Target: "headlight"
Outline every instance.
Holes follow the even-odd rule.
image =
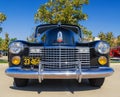
[[[20,52],[24,49],[24,45],[20,42],[14,42],[10,44],[9,47],[9,51],[14,54],[18,54]]]
[[[100,53],[101,54],[105,54],[109,53],[110,49],[109,43],[108,45],[106,42],[100,42],[98,43],[97,43],[95,47],[96,51]]]

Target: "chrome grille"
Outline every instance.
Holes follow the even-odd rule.
[[[40,53],[35,53],[31,52],[31,51],[30,49],[29,56],[35,57],[39,57],[41,58],[42,68],[45,70],[74,70],[78,68],[79,62],[81,63],[81,67],[82,69],[86,69],[90,68],[90,51],[88,47],[52,47],[54,48],[50,47],[41,48],[37,47],[32,47],[32,52],[34,48],[35,49],[39,49],[38,48],[42,50],[38,50],[39,52]]]
[[[45,70],[51,70],[49,69],[54,70],[52,69],[57,70],[59,70],[57,69],[62,70],[73,70],[77,68],[78,64],[74,62],[78,61],[77,60],[76,58],[75,60],[75,49],[71,48],[64,48],[58,47],[60,48],[45,48],[44,51],[44,56],[42,60],[42,61],[47,62],[47,63],[43,65]]]

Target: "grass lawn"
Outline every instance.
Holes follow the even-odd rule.
[[[0,59],[0,63],[8,63],[8,61],[6,60]]]
[[[120,63],[120,61],[110,61],[110,63]]]
[[[110,63],[120,63],[120,58],[114,58],[110,60]]]

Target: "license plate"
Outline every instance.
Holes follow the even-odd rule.
[[[35,57],[23,57],[23,64],[26,65],[38,65],[40,62],[40,58],[38,57],[33,58]]]

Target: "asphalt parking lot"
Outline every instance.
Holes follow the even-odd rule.
[[[7,64],[0,64],[0,77],[1,75],[0,84],[0,97],[120,97],[120,63],[111,63],[111,67],[113,67],[115,71],[113,75],[111,77],[107,77],[104,84],[100,89],[98,88],[93,87],[89,86],[89,84],[87,80],[83,80],[82,83],[79,84],[76,80],[44,80],[40,85],[37,80],[32,80],[30,81],[28,86],[23,88],[18,88],[14,86],[13,85],[13,79],[10,77],[6,76],[4,72],[7,67],[8,67]]]

